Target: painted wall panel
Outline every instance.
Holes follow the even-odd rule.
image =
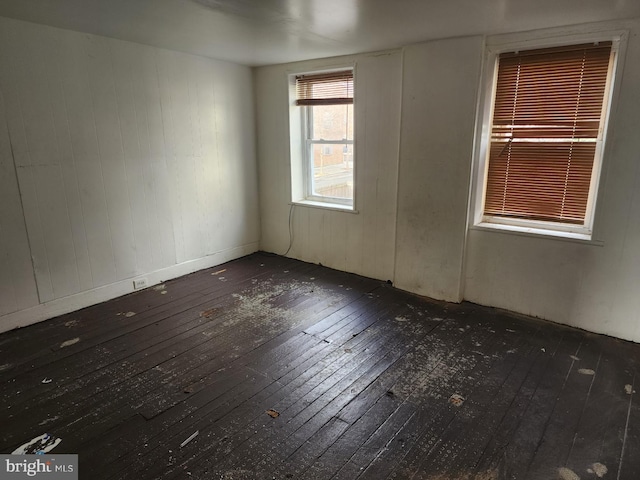
[[[0,325],[25,324],[29,308],[42,320],[50,303],[56,312],[85,306],[85,302],[132,290],[132,278],[147,275],[157,280],[191,270],[190,265],[207,265],[256,250],[259,237],[254,121],[251,72],[250,68],[126,42],[0,18],[0,128],[0,165],[3,171],[0,216]]]
[[[38,294],[30,255],[29,246],[18,185],[5,116],[4,95],[0,95],[0,316],[37,305],[38,301]]]
[[[469,179],[473,146],[477,94],[483,48],[483,37],[469,37],[431,42],[406,48],[404,62],[402,122],[397,234],[396,283],[400,288],[439,299],[457,301],[462,300],[461,277],[465,234]]]

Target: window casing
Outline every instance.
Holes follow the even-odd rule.
[[[293,162],[301,161],[300,175],[302,182],[292,176],[292,183],[301,183],[301,190],[296,194],[297,188],[292,188],[292,202],[314,204],[342,209],[353,210],[354,204],[354,182],[355,174],[354,151],[354,120],[353,69],[331,72],[313,73],[294,76],[295,88],[295,99],[292,114],[292,124],[299,123],[300,131],[300,142],[292,142],[292,172],[297,170]],[[297,147],[303,151],[296,152]]]
[[[477,226],[586,239],[591,239],[597,189],[601,168],[617,53],[618,41],[592,42],[540,49],[530,46],[525,49],[504,49],[491,52],[489,59],[492,69],[490,102],[485,105],[479,170],[477,180],[474,222]]]

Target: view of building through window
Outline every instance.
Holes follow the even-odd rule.
[[[353,105],[317,105],[308,107],[309,143],[311,171],[310,173],[311,191],[314,196],[320,196],[353,200]]]

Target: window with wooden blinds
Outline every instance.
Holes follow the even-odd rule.
[[[591,186],[595,155],[601,144],[606,92],[612,54],[612,42],[598,43],[500,54],[499,58],[490,144],[484,208],[484,215],[577,224],[584,224]]]
[[[354,90],[353,79],[353,70],[317,74],[301,75],[296,77],[296,105],[328,105],[353,104],[353,94]]]

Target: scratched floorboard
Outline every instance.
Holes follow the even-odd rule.
[[[398,291],[385,283],[273,255],[258,253],[226,264],[0,336],[0,452],[7,453],[44,432],[63,439],[54,452],[80,454],[80,479],[286,479],[567,480],[604,478],[638,480],[640,470],[640,345],[469,304],[456,305],[433,301]]]

